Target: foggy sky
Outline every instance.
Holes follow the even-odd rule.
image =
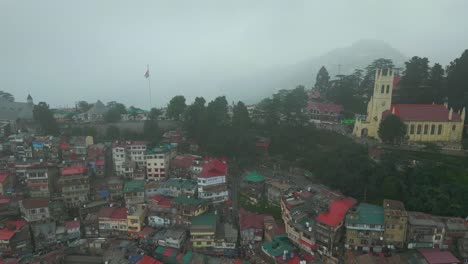
[[[190,102],[195,96],[203,96],[208,99],[218,95],[223,82],[249,75],[282,65],[292,64],[327,52],[335,48],[347,46],[363,38],[384,40],[407,56],[426,56],[433,62],[447,64],[468,48],[468,0],[451,1],[405,0],[380,1],[372,0],[315,1],[311,0],[297,1],[239,1],[200,0],[194,1],[158,1],[82,0],[76,1],[54,0],[0,0],[0,89],[12,93],[18,101],[24,101],[29,92],[36,102],[45,101],[54,107],[66,105],[71,106],[80,99],[95,102],[98,98],[105,102],[114,100],[148,109],[148,89],[144,74],[148,63],[151,69],[152,100],[157,106],[165,105],[172,96],[183,93]],[[229,101],[245,98],[228,98]]]

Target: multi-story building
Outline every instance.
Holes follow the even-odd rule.
[[[281,200],[282,219],[285,224],[285,230],[290,240],[299,247],[308,253],[315,254],[315,252],[331,257],[335,257],[336,253],[333,249],[336,247],[341,238],[346,213],[356,202],[354,199],[346,197],[340,193],[331,190],[321,185],[312,185],[303,190],[293,192],[283,196]]]
[[[103,237],[126,238],[128,237],[128,225],[127,212],[127,208],[105,207],[100,210],[98,214],[99,230],[99,236]]]
[[[143,226],[147,213],[147,209],[146,205],[142,204],[136,204],[128,207],[127,221],[129,236],[137,238],[139,232],[142,230]]]
[[[349,211],[346,217],[346,241],[345,246],[346,248],[359,249],[365,251],[373,250],[375,252],[380,252],[384,244],[384,211],[382,207],[365,203],[361,203],[357,206]]]
[[[218,218],[216,214],[212,212],[206,213],[193,218],[191,221],[190,230],[192,244],[193,250],[202,249],[210,249],[215,246],[215,242],[216,230]]]
[[[160,227],[173,225],[176,223],[177,209],[171,205],[171,197],[165,197],[161,195],[154,195],[148,202],[148,224],[153,227]]]
[[[73,166],[71,167],[66,167],[61,170],[61,176],[58,181],[59,188],[64,202],[67,207],[78,207],[83,204],[87,203],[90,192],[89,179],[87,168],[83,166]]]
[[[439,217],[439,219],[443,221],[445,225],[445,234],[443,243],[442,248],[447,249],[457,244],[459,239],[464,238],[464,237],[468,238],[468,219],[464,219],[457,217]]]
[[[161,147],[158,147],[151,150],[146,151],[145,156],[146,163],[147,179],[153,181],[159,181],[166,178],[168,174],[169,170],[169,166],[171,149],[170,145],[165,144]]]
[[[143,204],[145,200],[145,187],[144,189],[145,181],[134,180],[132,181],[125,182],[124,187],[124,196],[125,202],[127,206],[135,204]]]
[[[316,100],[309,100],[306,107],[308,113],[311,121],[321,123],[321,122],[330,123],[340,123],[342,119],[344,109],[342,105],[324,102],[320,102]]]
[[[26,221],[22,220],[17,220],[15,221],[8,221],[1,223],[3,224],[0,228],[0,252],[2,252],[2,257],[15,256],[20,256],[32,253],[32,248],[31,237],[29,229],[29,226]]]
[[[226,201],[228,198],[228,193],[226,181],[227,171],[227,165],[225,161],[221,161],[217,159],[208,159],[205,163],[201,172],[198,176],[197,180],[198,188],[198,196],[199,198],[208,200],[214,203]]]
[[[445,226],[444,222],[440,219],[432,215],[419,212],[408,212],[407,244],[409,249],[418,248],[433,248],[435,247],[442,248],[443,243],[445,234]]]
[[[29,223],[38,221],[42,221],[46,220],[50,218],[49,207],[49,200],[46,198],[33,198],[29,199],[25,199],[20,201],[19,204],[20,211],[23,218]]]
[[[145,166],[145,153],[147,149],[147,143],[149,142],[137,141],[130,141],[126,142],[126,150],[128,154],[129,160],[134,161],[141,167]]]
[[[378,138],[378,129],[380,124],[385,118],[391,114],[398,116],[405,124],[407,128],[406,136],[409,142],[438,142],[446,144],[450,144],[459,145],[462,138],[465,116],[465,108],[457,113],[446,104],[444,105],[430,104],[392,104],[392,94],[396,78],[392,69],[385,70],[379,69],[376,72],[373,94],[368,103],[367,112],[367,117],[356,120],[353,134],[358,137],[367,137]]]
[[[249,212],[241,208],[239,211],[239,225],[240,229],[241,245],[247,246],[251,244],[262,242],[263,238],[264,230],[264,221],[266,216],[262,214],[257,214]]]
[[[40,197],[49,198],[51,194],[55,189],[54,183],[56,178],[58,174],[58,170],[55,164],[47,163],[32,163],[27,167],[25,169],[25,176],[27,184],[29,195],[32,197]]]
[[[196,194],[197,188],[197,184],[193,181],[188,179],[176,178],[170,178],[160,183],[157,189],[157,193],[155,194],[161,194],[165,196],[176,197],[183,195],[181,196],[189,196],[194,197]]]
[[[384,213],[384,221],[385,227],[384,234],[385,244],[390,248],[403,248],[405,244],[406,240],[406,236],[408,221],[408,214],[405,209],[404,204],[400,201],[386,199],[383,201]]]
[[[158,240],[158,245],[179,249],[183,246],[185,241],[187,238],[187,232],[185,229],[173,227],[173,228],[166,229],[157,234],[161,238],[159,239]]]
[[[112,148],[112,158],[114,166],[114,170],[117,175],[120,176],[124,176],[125,171],[124,164],[124,163],[128,161],[126,150],[125,146],[124,146],[120,144],[114,144]]]
[[[134,142],[129,141],[125,142],[118,142],[113,144],[112,151],[112,158],[114,165],[114,170],[117,176],[121,176],[130,179],[144,179],[146,173],[145,169],[146,163],[145,158],[146,146],[147,142]]]
[[[117,200],[122,198],[123,196],[123,181],[118,177],[109,177],[107,180],[107,188],[109,192],[109,198],[112,200]]]
[[[202,199],[186,196],[180,196],[171,200],[171,207],[177,209],[177,216],[175,220],[177,224],[189,225],[192,218],[196,217],[206,212],[208,209],[207,201]]]
[[[66,231],[67,238],[69,241],[73,241],[79,239],[80,239],[81,235],[80,226],[80,222],[78,221],[68,221],[64,223],[65,229],[65,233]]]
[[[171,175],[173,175],[176,177],[184,178],[188,178],[188,179],[192,178],[195,173],[194,169],[199,168],[199,164],[202,160],[202,156],[190,155],[176,155],[170,162],[170,167]],[[199,170],[198,173],[200,172]]]

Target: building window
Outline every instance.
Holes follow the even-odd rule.
[[[435,131],[435,125],[433,125],[435,124],[431,125],[431,135],[434,135]]]
[[[428,130],[429,126],[427,124],[425,125],[424,126],[424,133],[425,135],[428,134]]]
[[[418,135],[422,133],[421,132],[422,127],[423,126],[419,125],[417,127],[417,133]]]
[[[382,85],[381,90],[382,95],[383,94],[385,89],[385,85]]]
[[[455,131],[456,129],[456,125],[453,125],[452,127],[452,131]]]
[[[387,85],[386,90],[386,94],[389,94],[390,85]]]
[[[412,125],[411,123],[410,128],[410,134],[414,134],[414,128],[415,128],[413,123]]]
[[[442,131],[442,125],[438,125],[438,135],[441,135]]]

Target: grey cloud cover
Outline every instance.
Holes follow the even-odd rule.
[[[468,0],[434,1],[413,0],[379,1],[374,0],[310,1],[149,1],[91,0],[70,1],[58,0],[0,0],[0,89],[13,93],[18,101],[23,101],[29,92],[37,101],[46,101],[53,106],[72,105],[79,100],[121,101],[127,104],[148,108],[146,81],[143,76],[147,64],[151,64],[153,101],[160,106],[166,103],[174,95],[183,94],[190,100],[199,95],[210,99],[222,91],[223,82],[264,71],[279,66],[291,64],[325,53],[335,48],[346,46],[362,38],[380,39],[387,42],[408,56],[426,56],[445,65],[458,56],[468,47]],[[242,98],[228,98],[229,101],[248,98],[248,93]]]

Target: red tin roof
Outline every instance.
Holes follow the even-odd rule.
[[[205,163],[202,168],[202,172],[200,173],[199,177],[204,178],[216,177],[221,176],[226,176],[227,172],[227,164],[217,159],[210,159],[205,162]]]
[[[339,225],[339,223],[343,221],[343,220],[346,215],[347,211],[357,203],[354,199],[350,198],[346,198],[342,200],[335,201],[330,204],[328,212],[324,212],[319,214],[316,219],[318,221],[324,224],[335,227]]]

